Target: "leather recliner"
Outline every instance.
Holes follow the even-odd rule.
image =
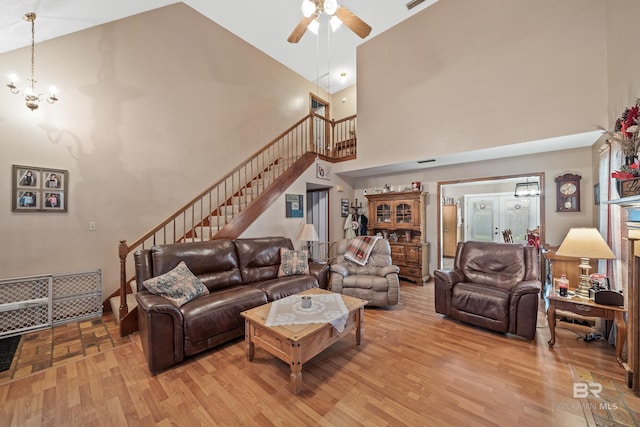
[[[435,311],[451,318],[498,332],[517,335],[530,340],[535,338],[539,295],[541,286],[539,278],[539,261],[536,247],[511,244],[468,241],[458,243],[453,269],[435,269]]]
[[[330,266],[330,285],[331,291],[367,300],[369,306],[376,306],[383,307],[398,304],[400,291],[398,273],[400,268],[392,264],[389,241],[382,239],[378,239],[372,249],[367,262],[365,266],[361,266],[349,260],[344,257],[353,239],[343,239],[338,241],[336,246],[337,256],[336,261]]]

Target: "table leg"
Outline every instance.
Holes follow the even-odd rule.
[[[255,350],[255,346],[252,340],[252,327],[249,321],[245,319],[245,342],[247,359],[251,362],[254,358]]]
[[[364,336],[364,307],[363,307],[359,309],[358,313],[356,333],[356,341],[357,345],[360,345]]]
[[[627,331],[627,327],[625,322],[623,313],[620,311],[616,311],[614,314],[614,320],[616,327],[617,334],[616,337],[616,356],[618,363],[623,364],[622,355],[622,351],[624,343],[626,339]]]
[[[556,316],[555,318],[556,310],[555,305],[552,299],[549,303],[549,306],[547,310],[547,316],[550,333],[550,339],[548,342],[549,347],[553,347],[555,343],[555,336]]]
[[[292,343],[292,359],[290,369],[290,385],[292,393],[297,395],[300,392],[302,380],[302,360],[301,343]]]

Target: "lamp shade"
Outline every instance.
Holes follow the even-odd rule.
[[[557,255],[562,256],[596,259],[615,259],[616,257],[603,238],[600,233],[596,228],[571,228],[556,253]]]
[[[314,241],[319,241],[319,237],[313,224],[304,224],[299,233],[296,240],[309,242]]]

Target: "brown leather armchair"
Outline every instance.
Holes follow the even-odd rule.
[[[539,295],[541,284],[539,277],[539,261],[536,247],[514,244],[475,242],[469,241],[458,243],[453,269],[434,270],[435,284],[435,311],[454,319],[502,333],[509,333],[529,339],[535,339]]]

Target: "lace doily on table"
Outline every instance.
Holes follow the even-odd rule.
[[[325,323],[330,323],[339,332],[343,332],[348,315],[348,311],[344,303],[340,294],[313,294],[311,297],[311,308],[302,308],[302,295],[293,295],[274,301],[271,306],[265,325],[268,326],[278,326],[300,324]]]

